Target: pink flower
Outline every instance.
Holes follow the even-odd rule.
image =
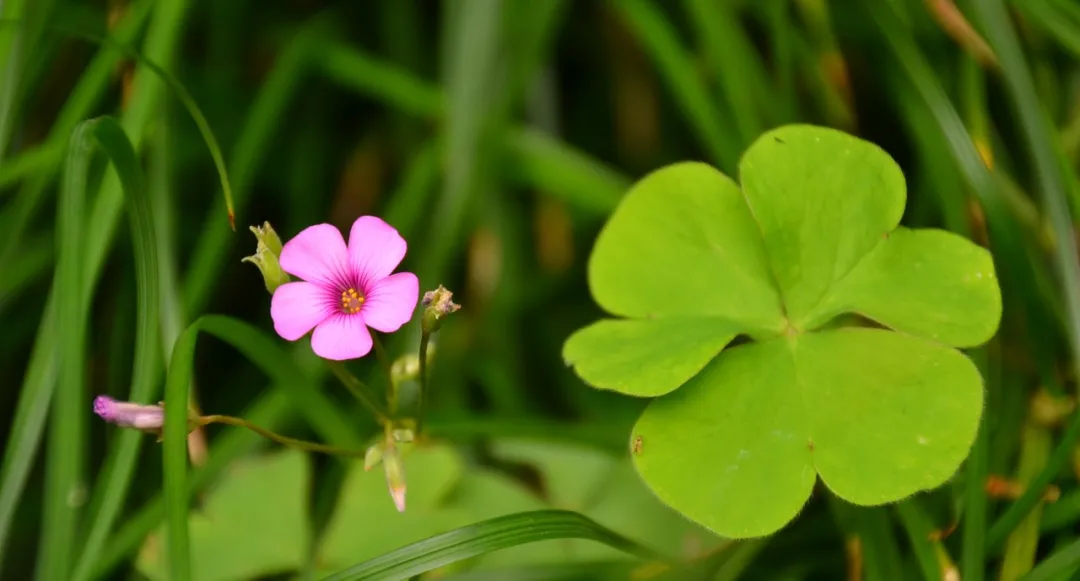
[[[394,228],[377,217],[361,216],[352,226],[347,247],[338,228],[328,224],[313,225],[302,231],[283,246],[279,259],[281,269],[305,282],[292,282],[279,286],[272,296],[271,314],[276,332],[286,340],[296,341],[313,329],[311,341],[313,351],[321,357],[333,360],[344,360],[362,357],[372,349],[372,339],[368,327],[387,333],[397,330],[412,318],[419,294],[418,278],[411,272],[391,274],[404,258],[407,248],[406,242]]]

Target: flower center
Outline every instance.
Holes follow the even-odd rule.
[[[365,299],[355,288],[349,288],[341,292],[341,307],[343,313],[350,314],[355,314],[359,312]]]

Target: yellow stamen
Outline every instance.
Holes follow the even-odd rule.
[[[355,314],[359,312],[365,299],[355,288],[350,288],[342,292],[341,297],[341,308],[344,313],[349,314]]]

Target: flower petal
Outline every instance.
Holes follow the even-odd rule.
[[[279,259],[279,264],[283,270],[306,281],[327,285],[339,284],[346,274],[348,252],[340,231],[330,224],[317,224],[304,229],[283,246]]]
[[[274,322],[275,331],[284,339],[294,341],[302,337],[333,314],[332,303],[327,295],[327,291],[318,285],[306,282],[291,282],[278,287],[272,296],[271,307],[271,316]]]
[[[362,284],[369,285],[391,274],[404,258],[407,248],[407,243],[397,230],[378,217],[370,216],[361,216],[354,223],[351,229],[348,246],[349,265]],[[369,292],[370,288],[364,288]]]
[[[318,356],[331,360],[346,360],[362,357],[370,352],[373,343],[370,333],[365,325],[364,318],[360,315],[335,314],[318,325],[312,335],[312,349]]]
[[[417,304],[419,289],[418,279],[414,273],[400,272],[376,281],[365,298],[361,313],[367,325],[381,332],[394,332],[411,319]]]

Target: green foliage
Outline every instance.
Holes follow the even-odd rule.
[[[350,463],[331,518],[311,553],[312,539],[306,502],[311,479],[310,463],[298,452],[284,451],[236,462],[188,516],[192,580],[237,579],[302,571],[310,567],[321,575],[330,575],[359,562],[395,563],[385,556],[398,551],[428,558],[411,547],[434,543],[427,538],[445,534],[492,545],[478,553],[461,539],[448,545],[454,569],[500,570],[509,566],[540,565],[565,562],[587,563],[627,559],[626,553],[653,559],[695,558],[719,547],[720,539],[680,517],[649,494],[628,463],[601,451],[574,446],[553,446],[523,439],[496,442],[495,453],[500,460],[534,468],[544,484],[543,495],[529,489],[518,479],[495,470],[464,470],[464,458],[448,445],[418,446],[406,455],[406,472],[409,480],[407,512],[399,514],[388,495],[382,470],[364,471],[362,462]],[[163,526],[147,536],[138,554],[138,570],[151,579],[170,579],[167,543],[168,529]],[[540,516],[527,518],[523,515],[558,508],[582,513],[553,513],[548,526]],[[516,518],[504,519],[520,513],[522,526],[485,524],[490,518],[502,523],[520,522]],[[482,540],[499,530],[503,538]],[[475,558],[496,548],[505,550]],[[626,505],[636,506],[635,512],[624,511]],[[617,528],[626,538],[611,532]]]
[[[232,466],[227,477],[204,498],[198,511],[188,517],[191,540],[192,580],[223,579],[247,579],[300,569],[305,561],[311,536],[307,520],[305,498],[309,485],[309,461],[300,452],[284,451],[271,455],[239,461]],[[171,578],[164,550],[164,529],[149,535],[138,557],[138,570],[152,580]]]
[[[1001,317],[1001,299],[990,254],[963,238],[941,231],[899,228],[906,190],[900,169],[886,153],[869,143],[831,129],[795,125],[767,132],[746,151],[739,166],[742,187],[702,164],[677,164],[654,172],[634,186],[601,233],[590,260],[590,284],[596,301],[611,313],[636,318],[602,321],[578,332],[565,343],[564,356],[581,377],[596,386],[638,396],[664,396],[650,404],[633,430],[635,464],[642,477],[663,501],[716,532],[736,539],[771,534],[789,522],[806,502],[818,475],[837,496],[860,505],[881,505],[942,484],[956,471],[974,441],[982,408],[983,381],[973,363],[952,347],[975,346],[992,338]],[[894,330],[822,327],[844,313],[856,314]],[[737,334],[753,337],[753,343],[720,352]]]

